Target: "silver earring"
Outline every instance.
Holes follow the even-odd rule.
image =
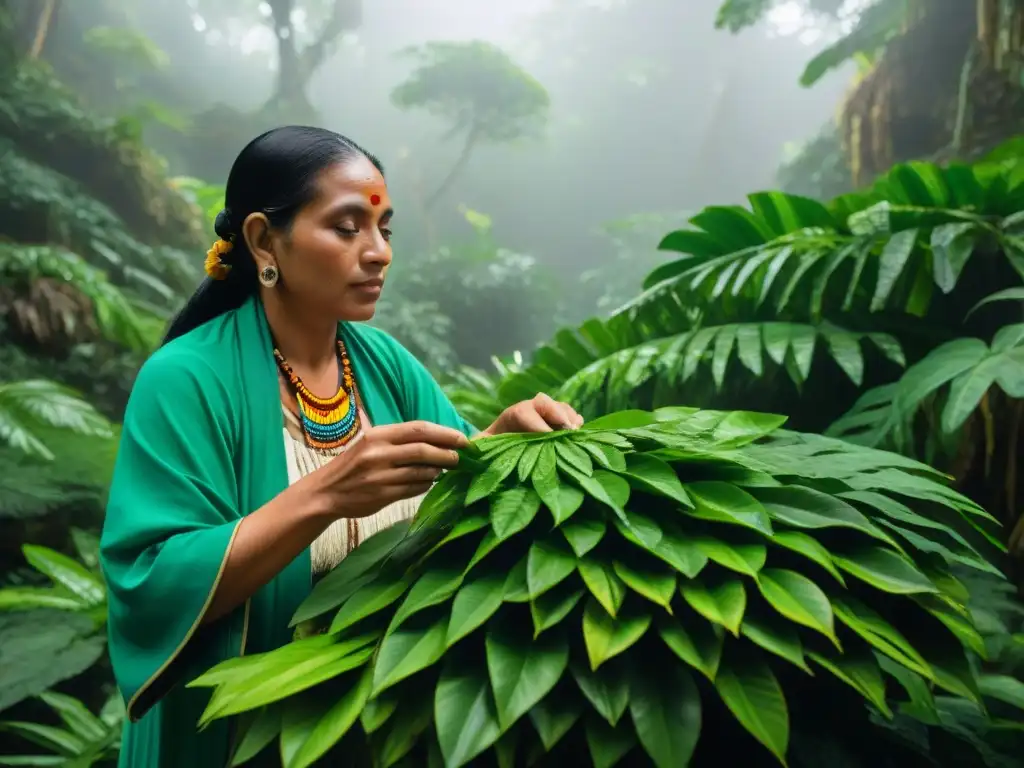
[[[278,269],[272,265],[267,265],[260,270],[258,278],[261,284],[267,288],[273,288],[277,283],[279,276]]]

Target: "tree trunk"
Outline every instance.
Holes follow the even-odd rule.
[[[448,174],[435,190],[426,203],[425,209],[428,213],[436,204],[453,183],[466,166],[472,150],[480,135],[479,125],[474,122],[467,134],[462,150]]]
[[[37,22],[35,34],[28,55],[29,59],[35,59],[39,58],[41,54],[51,27],[58,3],[58,0],[45,0]]]

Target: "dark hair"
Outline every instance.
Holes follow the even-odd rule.
[[[215,231],[219,239],[233,241],[233,249],[222,258],[232,267],[224,280],[205,279],[171,323],[162,343],[166,343],[243,304],[257,289],[256,265],[241,234],[241,225],[250,214],[261,211],[275,228],[288,228],[299,211],[314,197],[317,176],[328,167],[361,156],[366,158],[383,174],[383,167],[378,159],[344,136],[322,128],[302,126],[284,126],[267,131],[245,146],[232,165],[225,190],[225,208],[216,216]]]

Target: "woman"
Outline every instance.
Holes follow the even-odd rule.
[[[129,708],[120,765],[141,768],[226,766],[231,746],[231,727],[218,722],[200,734],[195,727],[207,695],[183,685],[207,668],[231,657],[274,649],[290,640],[289,620],[317,576],[337,564],[359,541],[411,514],[440,471],[457,465],[457,450],[476,431],[460,417],[426,370],[389,335],[359,323],[372,318],[392,257],[389,241],[392,210],[380,163],[345,137],[317,128],[285,127],[263,134],[244,148],[232,167],[226,190],[226,207],[216,220],[217,242],[206,257],[209,277],[173,323],[163,346],[142,366],[128,404],[102,539],[102,562],[109,593],[110,654],[117,682]],[[583,420],[568,406],[540,396],[510,408],[481,434],[577,427]]]

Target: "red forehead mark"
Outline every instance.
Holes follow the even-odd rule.
[[[375,206],[380,204],[381,200],[380,195],[376,194],[372,194],[370,197],[371,204]]]

